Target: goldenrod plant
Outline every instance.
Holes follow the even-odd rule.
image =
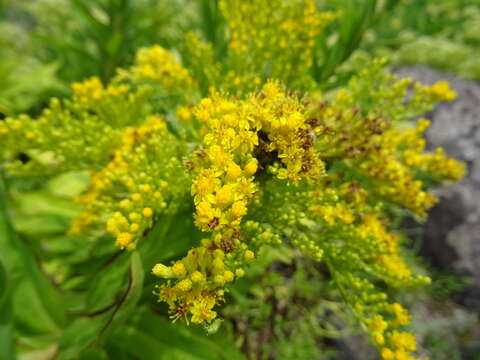
[[[389,296],[388,288],[405,289],[428,285],[430,278],[415,272],[404,257],[403,236],[391,225],[399,211],[423,219],[438,199],[427,187],[435,182],[460,180],[464,173],[464,165],[448,157],[442,149],[427,151],[423,134],[430,122],[420,117],[439,102],[455,100],[455,94],[446,81],[427,86],[389,74],[385,59],[374,60],[345,85],[325,94],[312,69],[315,43],[335,14],[318,11],[314,0],[269,0],[235,1],[219,0],[217,5],[224,24],[225,57],[216,56],[216,44],[202,38],[202,33],[187,32],[177,53],[156,45],[140,49],[132,66],[120,70],[109,84],[94,77],[72,84],[73,97],[61,100],[55,99],[36,119],[23,115],[0,122],[0,152],[7,177],[89,176],[88,187],[77,191],[66,242],[79,247],[63,265],[59,258],[50,265],[59,272],[54,277],[71,302],[54,329],[65,328],[65,317],[75,319],[51,349],[60,358],[73,358],[83,351],[88,359],[95,351],[112,356],[120,351],[142,358],[150,358],[155,348],[142,333],[156,334],[157,328],[148,322],[151,298],[159,299],[154,311],[168,314],[174,323],[201,324],[210,331],[217,323],[232,284],[247,274],[250,265],[262,256],[262,249],[289,248],[324,265],[342,300],[384,360],[418,359],[416,339],[409,329],[410,315],[404,307]],[[102,288],[113,283],[124,291],[117,297]],[[113,263],[118,267],[97,278],[105,267]],[[139,350],[125,350],[124,346],[138,341]],[[89,288],[87,297],[75,298],[74,294]],[[82,263],[97,269],[92,275]],[[213,353],[202,358],[222,358]],[[82,334],[90,320],[93,325]],[[85,262],[93,254],[96,261]]]

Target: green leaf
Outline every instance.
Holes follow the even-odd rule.
[[[132,316],[141,297],[143,288],[144,272],[140,255],[136,250],[131,256],[129,285],[126,292],[120,300],[120,305],[115,309],[113,313],[107,329],[105,329],[103,336],[105,337],[109,331],[120,328],[127,319]]]
[[[102,330],[110,319],[111,314],[108,312],[97,316],[80,318],[77,319],[65,330],[59,343],[59,347],[57,360],[68,360],[81,358],[84,351],[87,353],[91,351],[89,347],[95,348],[95,342]]]
[[[48,191],[52,194],[56,196],[68,198],[72,198],[79,195],[88,188],[89,182],[89,174],[86,172],[72,172],[70,173],[65,173],[57,176],[48,182],[47,187]]]
[[[38,237],[39,236],[44,235],[61,234],[68,230],[70,222],[59,216],[44,214],[29,217],[21,216],[15,216],[14,226],[18,233],[30,236]]]
[[[93,313],[115,302],[119,298],[119,294],[128,282],[128,276],[127,278],[129,262],[128,255],[126,252],[117,258],[110,264],[101,270],[94,278],[90,288],[89,289],[87,296],[86,308]]]
[[[7,360],[14,359],[13,344],[13,336],[12,332],[13,328],[12,321],[13,320],[11,304],[9,284],[7,271],[0,256],[0,360]],[[0,225],[0,236],[5,236],[5,229]]]
[[[25,193],[18,197],[18,203],[17,201],[18,210],[22,212],[22,214],[29,216],[43,214],[49,214],[69,218],[75,217],[78,213],[78,208],[71,201],[62,199],[43,191]]]
[[[204,329],[208,335],[212,335],[217,333],[221,326],[224,320],[219,318],[217,318],[210,324],[206,324],[204,325]]]
[[[109,27],[96,17],[92,8],[87,5],[89,2],[82,0],[71,0],[71,2],[74,6],[76,10],[85,22],[86,21],[95,32],[97,36],[101,38],[105,35],[107,35],[109,31]],[[95,3],[92,0],[90,3]]]
[[[102,310],[92,313],[87,316],[76,319],[65,331],[59,344],[59,355],[55,358],[60,360],[100,358],[101,359],[104,355],[100,350],[104,348],[104,343],[112,331],[123,327],[123,323],[130,318],[136,309],[142,293],[144,274],[141,259],[138,252],[133,252],[130,258],[130,274],[126,290],[118,296],[116,302]]]
[[[187,326],[182,323],[172,323],[167,319],[161,317],[147,309],[144,308],[137,312],[136,317],[130,326],[126,327],[115,333],[110,341],[125,352],[129,354],[130,358],[134,358],[149,360],[153,359],[184,360],[198,360],[202,359],[217,360],[223,359],[228,360],[244,359],[244,357],[236,348],[233,343],[219,333],[211,336],[207,335],[202,327],[196,326]]]
[[[0,181],[0,203],[5,206],[0,207],[1,226],[6,230],[0,238],[0,252],[4,257],[5,266],[12,275],[11,281],[12,287],[11,292],[13,311],[17,329],[21,334],[32,335],[48,334],[53,337],[58,334],[61,328],[66,322],[66,317],[58,291],[47,277],[40,269],[37,261],[27,245],[16,235],[8,222],[6,209],[7,199],[6,192],[2,181]]]
[[[106,49],[109,55],[109,56],[113,57],[118,56],[119,52],[121,51],[122,45],[124,41],[124,37],[123,33],[119,32],[114,32],[109,39],[106,45]]]

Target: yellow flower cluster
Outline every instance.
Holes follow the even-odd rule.
[[[449,158],[439,148],[434,154],[424,153],[426,143],[422,138],[423,133],[430,123],[422,118],[415,129],[405,130],[399,130],[402,126],[376,114],[364,115],[351,102],[356,97],[355,93],[345,90],[337,95],[336,101],[331,103],[323,102],[313,114],[321,124],[317,132],[322,135],[317,143],[317,148],[324,157],[331,159],[343,159],[343,163],[352,171],[367,177],[373,186],[369,190],[390,201],[398,203],[422,217],[426,216],[426,211],[434,204],[436,200],[433,194],[425,190],[424,183],[416,178],[420,171],[427,172],[436,180],[458,180],[464,175],[464,166],[459,162]],[[358,82],[354,82],[354,86],[359,87]],[[350,107],[345,107],[348,102]]]
[[[187,89],[191,88],[194,84],[194,80],[190,75],[188,70],[183,67],[175,58],[171,52],[158,45],[141,48],[137,53],[134,65],[127,71],[120,70],[117,80],[130,79],[131,81],[140,83],[146,81],[159,82],[166,91],[174,93],[183,92]]]
[[[314,140],[317,135],[315,124],[311,122],[306,105],[299,100],[296,96],[287,94],[278,82],[268,82],[259,94],[250,98],[251,115],[255,120],[260,137],[259,152],[271,155],[275,154],[281,161],[282,167],[273,170],[279,179],[287,179],[291,182],[296,183],[301,179],[316,180],[324,173],[324,166],[313,146]]]
[[[316,38],[327,24],[335,17],[331,14],[318,12],[314,0],[299,0],[291,1],[277,0],[269,1],[255,0],[246,2],[239,0],[221,0],[219,6],[230,30],[229,55],[229,67],[233,75],[233,80],[230,84],[229,88],[255,89],[255,78],[262,79],[273,78],[282,80],[286,84],[294,87],[310,85],[311,79],[303,76],[311,65],[312,53]]]
[[[336,174],[329,174],[323,181],[328,188],[313,194],[310,208],[311,218],[316,220],[323,228],[319,234],[317,229],[311,236],[317,239],[316,242],[324,252],[323,258],[328,265],[344,297],[352,306],[353,310],[360,322],[364,323],[384,359],[402,359],[413,360],[411,353],[416,350],[415,339],[412,334],[397,330],[409,324],[410,316],[407,310],[397,303],[389,304],[385,293],[379,292],[368,278],[378,278],[393,286],[428,284],[430,280],[423,276],[414,276],[402,257],[400,249],[400,237],[388,230],[388,222],[382,212],[381,202],[368,195],[362,185],[354,181],[344,181],[343,177]],[[308,224],[305,220],[301,224]]]
[[[82,103],[87,103],[97,101],[101,99],[106,96],[113,97],[124,95],[129,92],[130,88],[128,85],[109,85],[108,87],[104,87],[101,81],[98,77],[92,77],[82,82],[76,82],[72,84],[72,88],[74,93],[74,98],[75,98]]]
[[[206,96],[211,88],[241,96],[259,89],[270,78],[279,80],[290,88],[312,89],[316,83],[308,71],[311,66],[316,37],[321,33],[326,25],[336,17],[333,13],[323,13],[316,10],[315,0],[296,0],[292,1],[278,0],[269,1],[257,0],[247,2],[239,0],[220,0],[219,9],[225,20],[227,29],[228,52],[223,61],[216,61],[212,44],[201,40],[199,36],[191,32],[186,34],[184,44],[188,66],[198,83],[202,94]]]
[[[350,80],[347,88],[339,90],[336,101],[337,104],[345,109],[355,105],[360,107],[363,115],[369,115],[383,117],[387,118],[395,122],[412,120],[414,117],[420,116],[433,109],[435,104],[442,101],[451,101],[455,99],[456,95],[454,91],[450,89],[449,83],[445,81],[441,81],[431,86],[426,86],[409,78],[398,79],[398,77],[386,70],[387,59],[383,58],[373,60],[371,64]]]
[[[435,199],[424,191],[412,168],[445,169],[439,164],[449,162],[449,170],[436,174],[443,178],[459,177],[461,165],[448,158],[423,154],[424,144],[421,135],[428,125],[423,119],[415,130],[399,131],[383,117],[363,115],[354,107],[346,108],[341,104],[323,102],[314,107],[310,100],[301,101],[293,94],[287,93],[277,82],[271,81],[244,100],[225,98],[215,94],[203,100],[192,113],[203,126],[203,146],[186,164],[194,175],[192,193],[196,209],[194,222],[202,231],[213,232],[212,238],[190,252],[181,262],[189,269],[180,276],[167,270],[173,268],[160,264],[156,266],[155,274],[170,280],[160,288],[160,300],[167,302],[175,316],[184,317],[191,315],[194,322],[211,321],[216,315],[213,309],[223,298],[225,284],[242,275],[245,262],[251,260],[262,241],[275,242],[282,235],[287,236],[293,245],[320,261],[323,255],[333,269],[343,267],[346,262],[352,266],[338,282],[357,289],[351,296],[352,304],[361,304],[363,317],[387,310],[386,294],[374,292],[373,285],[357,276],[362,272],[372,274],[396,286],[426,283],[428,279],[421,276],[415,278],[401,257],[398,236],[389,232],[379,202],[367,194],[375,192],[423,215]],[[261,192],[261,200],[254,201],[252,217],[260,216],[281,232],[264,231],[248,244],[243,235],[259,225],[249,220],[243,226],[241,221],[258,187],[254,182],[254,175],[260,170],[275,175],[278,186],[271,180]],[[321,158],[339,162],[351,172],[357,172],[374,184],[372,188],[367,184],[344,180],[340,173],[325,174],[324,163]],[[380,345],[393,344],[385,350],[409,354],[411,346],[401,347],[392,332],[374,336]],[[405,325],[410,315],[396,306],[389,311],[396,314],[395,320],[387,322],[390,330]],[[259,204],[267,204],[284,214],[254,210]],[[403,156],[410,149],[423,161],[409,162]],[[316,229],[313,224],[323,224],[319,240],[305,229]],[[281,184],[284,179],[297,186],[291,189],[291,195]],[[215,254],[224,254],[221,265],[215,267]],[[195,281],[199,267],[203,281]],[[333,235],[339,242],[328,240]]]
[[[305,114],[306,109],[296,97],[288,95],[277,82],[269,82],[263,87],[262,91],[251,96],[246,101],[232,101],[216,96],[202,100],[195,114],[197,119],[207,127],[203,142],[206,148],[197,152],[194,166],[201,168],[192,186],[192,191],[197,210],[196,218],[197,224],[204,231],[226,228],[238,227],[241,218],[246,212],[246,205],[254,192],[253,177],[258,167],[258,161],[252,154],[256,155],[263,161],[282,164],[273,170],[279,178],[296,182],[302,179],[315,180],[323,173],[323,164],[316,154],[312,145],[314,133]]]
[[[149,95],[149,89],[141,87],[131,92],[122,92],[115,95],[108,94],[108,89],[114,88],[110,85],[107,89],[100,87],[101,96],[99,100],[83,102],[78,96],[74,96],[74,101],[67,99],[61,101],[55,98],[51,100],[49,107],[44,110],[39,117],[34,120],[24,114],[16,118],[8,118],[0,123],[0,151],[10,171],[25,174],[53,174],[71,170],[82,170],[96,168],[103,166],[109,161],[108,156],[112,148],[119,145],[122,128],[131,123],[136,123],[143,118],[144,105]],[[28,155],[28,161],[21,162],[16,158],[20,152]],[[88,88],[93,91],[91,85],[86,86],[80,85],[83,91]],[[96,80],[87,80],[88,84],[96,84]]]
[[[445,81],[440,81],[430,86],[425,87],[421,90],[429,95],[431,95],[434,99],[434,101],[451,101],[456,99],[456,93],[450,87],[449,82]]]
[[[347,224],[351,224],[355,220],[355,216],[348,208],[345,204],[338,203],[333,206],[329,205],[316,205],[312,206],[309,210],[313,213],[321,217],[323,221],[330,225],[336,224],[339,222]]]
[[[95,226],[106,224],[105,230],[110,234],[116,237],[116,244],[122,249],[126,248],[133,249],[146,230],[152,226],[154,215],[179,207],[173,201],[177,193],[183,192],[187,182],[185,176],[178,177],[172,170],[180,169],[181,164],[178,158],[179,146],[176,139],[167,131],[165,122],[160,116],[149,116],[143,124],[135,128],[126,128],[123,133],[122,143],[112,154],[110,162],[101,170],[92,174],[90,189],[76,200],[82,205],[84,210],[72,225],[71,234],[85,234],[86,230]],[[161,178],[158,177],[160,166],[163,170]],[[155,155],[160,155],[164,159],[155,159]]]
[[[209,322],[215,318],[217,314],[213,309],[224,297],[223,285],[234,280],[234,276],[243,276],[243,270],[237,268],[236,275],[225,267],[225,252],[218,248],[208,239],[203,239],[201,247],[191,249],[184,258],[176,262],[171,266],[156,264],[152,271],[154,275],[167,279],[175,279],[176,283],[172,284],[171,280],[159,287],[158,295],[160,300],[167,303],[174,318],[183,318],[189,320],[186,316],[190,312],[192,322],[197,323]]]
[[[188,270],[184,275],[191,278],[177,278],[176,284],[167,283],[160,288],[160,300],[167,302],[175,316],[185,316],[190,313],[194,322],[210,321],[217,315],[211,308],[223,299],[223,288],[226,282],[232,281],[234,277],[243,275],[243,269],[234,265],[235,261],[240,264],[252,259],[254,253],[243,244],[239,243],[241,219],[247,214],[247,206],[256,189],[253,178],[258,168],[257,160],[252,155],[254,147],[259,143],[256,133],[252,127],[243,104],[225,99],[218,96],[202,100],[195,112],[196,118],[205,125],[205,134],[203,139],[204,149],[197,151],[187,165],[194,171],[194,178],[191,189],[196,209],[195,223],[201,230],[213,232],[212,240],[203,240],[202,246],[191,250],[181,261]],[[153,272],[159,275],[158,269],[166,269],[164,265],[158,264]],[[224,264],[223,257],[226,252],[229,257],[228,265]],[[168,272],[161,277],[171,278]]]
[[[418,281],[424,281],[423,278],[414,278],[411,271],[403,260],[400,252],[399,237],[388,230],[388,221],[382,216],[381,207],[370,199],[362,185],[356,182],[344,182],[336,176],[328,175],[321,186],[326,186],[322,192],[314,191],[309,202],[308,215],[312,219],[328,228],[333,229],[333,233],[343,242],[343,256],[352,256],[363,263],[358,263],[359,269],[368,265],[368,271],[372,272],[392,285],[410,285]],[[331,251],[326,251],[331,255]],[[335,247],[332,251],[336,252]]]
[[[430,174],[436,178],[436,180],[446,180],[459,181],[465,174],[465,168],[464,164],[446,156],[443,148],[439,147],[432,153],[419,154],[410,150],[404,151],[404,160],[405,164],[422,170]]]
[[[223,238],[218,241],[211,239],[203,239],[199,247],[191,249],[185,257],[169,266],[158,263],[152,270],[154,275],[169,280],[164,284],[157,286],[159,300],[167,303],[174,319],[180,318],[188,322],[188,315],[192,315],[191,321],[195,323],[211,322],[218,314],[212,309],[224,299],[225,285],[237,278],[244,276],[244,269],[241,267],[255,258],[254,252],[250,250],[238,238],[238,231],[231,239]]]
[[[426,216],[426,211],[435,204],[436,199],[432,193],[423,191],[423,183],[419,180],[414,180],[413,175],[407,168],[394,157],[388,156],[377,157],[370,159],[360,164],[360,170],[378,182],[378,186],[376,190],[382,197],[398,203],[413,211],[418,215],[422,217]]]
[[[422,276],[414,276],[402,257],[400,249],[400,237],[388,230],[388,222],[382,210],[382,201],[374,195],[378,194],[390,201],[394,201],[423,216],[434,201],[434,196],[425,191],[422,182],[416,179],[418,171],[424,171],[437,180],[458,180],[463,174],[464,165],[447,157],[439,150],[432,154],[424,153],[425,143],[421,136],[429,124],[427,120],[420,120],[416,128],[402,131],[391,122],[377,115],[366,115],[354,106],[352,92],[345,90],[337,95],[338,102],[322,102],[317,111],[312,113],[318,124],[316,147],[322,157],[332,165],[334,170],[315,185],[324,190],[312,192],[311,201],[303,197],[290,198],[283,193],[286,203],[301,203],[310,204],[306,220],[302,208],[296,208],[292,217],[297,218],[298,226],[310,225],[310,219],[321,225],[320,231],[311,224],[314,234],[299,244],[309,244],[307,248],[313,249],[312,241],[322,250],[323,256],[340,288],[348,289],[344,294],[360,320],[369,319],[366,324],[374,342],[385,359],[413,359],[411,354],[416,349],[414,336],[396,329],[408,324],[409,313],[398,304],[387,304],[386,294],[376,291],[372,283],[366,280],[371,276],[381,279],[392,286],[425,284],[430,280]],[[345,174],[351,174],[363,182],[346,181]],[[285,210],[286,204],[282,205],[275,203],[273,207]],[[319,250],[309,250],[313,257]],[[280,213],[271,216],[281,218]],[[297,247],[299,242],[295,240],[293,244]],[[295,223],[290,220],[289,226]]]
[[[250,95],[246,100],[229,100],[217,95],[202,100],[195,111],[195,116],[204,126],[203,149],[199,150],[187,164],[194,173],[192,193],[196,209],[195,223],[201,230],[213,232],[211,248],[201,247],[194,250],[198,252],[203,251],[207,254],[220,249],[231,256],[226,268],[233,274],[237,274],[238,266],[254,257],[254,252],[247,248],[245,243],[240,241],[241,235],[240,227],[242,218],[247,214],[247,208],[256,190],[253,177],[259,168],[259,160],[263,162],[262,166],[272,165],[272,171],[280,179],[287,179],[295,184],[302,179],[314,181],[324,172],[323,164],[316,154],[313,145],[314,134],[311,126],[308,122],[307,109],[295,96],[287,94],[277,82],[268,82],[259,93]],[[185,307],[190,293],[177,297],[176,306]],[[218,288],[222,288],[224,283],[214,281]],[[205,284],[212,284],[211,274]],[[194,305],[190,304],[188,310]]]
[[[425,191],[423,183],[419,180],[415,180],[416,172],[425,171],[436,180],[451,180],[458,181],[464,174],[464,165],[457,161],[446,156],[441,148],[432,153],[423,153],[425,146],[425,142],[422,138],[423,133],[430,123],[427,119],[420,119],[415,129],[402,132],[393,128],[384,132],[378,139],[377,143],[381,150],[367,162],[363,162],[360,167],[373,177],[384,182],[379,184],[378,191],[381,195],[401,204],[421,216],[426,216],[426,212],[436,201],[433,194]],[[377,166],[372,166],[375,161]]]
[[[405,165],[425,172],[439,181],[447,180],[456,181],[460,180],[465,174],[465,164],[448,157],[441,147],[435,149],[434,153],[422,153],[425,149],[425,142],[421,137],[422,133],[428,128],[431,122],[425,119],[420,119],[417,125],[416,129],[409,130],[397,138],[403,149],[403,161]]]
[[[397,331],[396,328],[403,326],[408,325],[410,319],[405,309],[399,303],[394,303],[387,306],[387,311],[395,317],[391,320],[386,320],[382,315],[376,315],[365,322],[372,335],[373,340],[380,348],[380,353],[383,360],[413,360],[418,358],[413,357],[409,354],[416,350],[416,342],[415,338],[412,334],[405,332]]]
[[[317,181],[309,183],[300,183],[293,187],[284,187],[279,180],[271,179],[259,190],[259,198],[250,207],[253,218],[259,218],[271,225],[275,233],[288,239],[291,244],[316,260],[322,259],[328,266],[344,298],[351,305],[359,321],[364,323],[379,351],[388,354],[392,353],[400,359],[413,359],[410,354],[415,351],[414,338],[411,334],[397,331],[408,324],[410,317],[406,309],[395,303],[389,304],[385,293],[376,290],[372,279],[380,279],[390,285],[397,286],[412,286],[429,283],[429,279],[423,276],[414,276],[402,258],[399,236],[391,232],[388,227],[388,221],[382,210],[382,202],[375,195],[371,196],[364,184],[348,179],[343,171],[337,170],[328,173]]]
[[[207,95],[212,88],[225,89],[224,85],[226,85],[228,81],[225,76],[221,74],[222,70],[221,64],[215,59],[213,45],[212,43],[204,42],[196,33],[188,32],[184,38],[184,50],[185,58],[190,60],[188,64],[188,67],[191,73],[194,74],[195,79],[198,83],[200,91],[202,95]]]
[[[379,250],[377,254],[374,254],[373,259],[377,271],[386,273],[390,277],[398,279],[398,281],[409,280],[412,274],[411,271],[400,256],[398,243],[399,239],[398,237],[388,232],[384,223],[376,215],[365,215],[362,220],[362,224],[357,228],[359,239],[365,239],[371,236],[376,238],[379,243]]]

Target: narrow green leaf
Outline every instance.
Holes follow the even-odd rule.
[[[123,323],[132,316],[136,309],[137,304],[142,294],[144,273],[140,256],[138,252],[133,252],[130,258],[130,273],[128,283],[124,292],[119,295],[116,302],[102,310],[92,313],[87,316],[76,319],[65,331],[60,341],[59,348],[59,353],[56,359],[63,360],[69,360],[74,358],[87,359],[93,356],[100,359],[104,354],[99,350],[104,349],[104,343],[112,331],[123,328]]]
[[[13,331],[13,320],[11,304],[9,284],[7,271],[0,256],[0,360],[9,360],[14,359],[13,343],[14,345],[12,329]],[[4,228],[0,225],[0,236],[5,236]]]
[[[148,360],[153,359],[184,360],[188,359],[195,360],[207,359],[212,360],[240,360],[245,358],[231,342],[219,333],[211,336],[207,335],[203,328],[196,326],[186,326],[180,323],[172,323],[167,319],[159,316],[144,308],[140,311],[137,311],[137,316],[134,322],[128,327],[123,328],[114,335],[110,341],[115,342],[115,344],[133,357]]]
[[[102,22],[96,17],[95,17],[93,12],[91,8],[86,4],[95,2],[80,0],[71,0],[71,1],[78,13],[95,31],[101,38],[104,35],[108,34],[109,30],[108,26]]]
[[[11,293],[13,310],[17,329],[27,335],[46,333],[53,335],[58,334],[60,329],[66,323],[66,317],[60,296],[57,290],[41,270],[34,256],[28,247],[14,232],[8,221],[6,209],[7,198],[3,181],[0,181],[0,198],[2,218],[2,225],[6,230],[6,235],[0,237],[0,248],[7,269],[12,276],[11,282],[12,286]]]
[[[109,311],[105,313],[97,316],[78,318],[69,326],[67,328],[63,334],[59,344],[58,354],[55,360],[65,360],[78,359],[84,351],[89,352],[89,347],[95,346],[94,342],[98,337],[100,333],[110,318],[111,314]]]
[[[101,269],[99,273],[94,278],[87,295],[86,308],[92,313],[97,311],[115,302],[118,298],[128,282],[128,268],[129,264],[128,254],[125,253],[121,255],[105,268]]]
[[[118,305],[113,312],[111,319],[107,326],[109,327],[103,330],[103,337],[107,336],[112,331],[118,328],[120,328],[127,319],[132,316],[135,311],[137,304],[141,297],[143,288],[144,272],[140,255],[136,250],[131,256],[130,269],[130,276],[127,290],[124,295],[120,300]]]

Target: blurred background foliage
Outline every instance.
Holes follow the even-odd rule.
[[[360,67],[373,57],[382,56],[389,57],[393,65],[422,64],[469,79],[480,80],[480,74],[480,5],[478,0],[445,0],[439,1],[417,0],[382,0],[333,0],[320,2],[325,9],[338,11],[338,20],[330,25],[328,37],[319,40],[319,52],[317,53],[318,79],[326,82],[326,87],[334,87],[345,81]]]
[[[49,97],[67,95],[71,82],[95,75],[106,81],[114,75],[117,68],[130,63],[138,47],[159,43],[164,47],[182,51],[183,35],[190,30],[198,31],[215,46],[214,55],[219,59],[225,56],[226,46],[223,23],[216,0],[160,0],[3,0],[0,4],[0,47],[2,51],[0,62],[0,111],[4,114],[38,111]],[[445,0],[438,2],[423,0],[318,0],[319,8],[337,13],[337,18],[317,40],[317,50],[314,55],[314,76],[327,90],[346,82],[353,73],[370,58],[387,55],[394,64],[424,64],[470,79],[480,80],[480,8],[477,0]]]
[[[167,48],[175,47],[192,14],[185,1],[171,0],[34,0],[5,0],[0,5],[0,44],[2,51],[2,59],[0,60],[1,110],[4,114],[14,114],[19,112],[34,111],[52,95],[60,96],[68,94],[70,82],[97,75],[104,81],[108,81],[115,73],[117,68],[131,63],[135,53],[139,47],[158,43]]]
[[[166,309],[159,308],[151,294],[153,279],[147,275],[155,262],[166,262],[189,249],[199,236],[193,224],[190,209],[182,216],[167,218],[149,236],[156,241],[142,241],[138,256],[131,260],[116,250],[112,242],[82,242],[65,234],[78,209],[71,200],[85,189],[89,180],[85,173],[71,173],[47,180],[27,178],[0,179],[0,360],[15,359],[14,347],[20,359],[243,359],[336,359],[340,339],[355,335],[356,330],[334,290],[326,286],[328,272],[292,251],[268,250],[252,268],[247,277],[234,285],[222,313],[224,324],[216,323],[205,329],[169,323]],[[0,0],[0,118],[24,112],[34,114],[39,112],[51,96],[64,96],[70,93],[70,83],[94,75],[108,82],[118,68],[130,64],[137,48],[155,43],[181,53],[184,34],[192,29],[214,44],[213,56],[221,61],[226,51],[223,21],[215,0]],[[423,64],[473,80],[480,80],[480,5],[478,0],[320,0],[318,7],[337,13],[336,19],[317,40],[313,70],[316,79],[326,91],[342,85],[368,60],[379,55],[390,57],[392,64]],[[432,359],[462,359],[462,347],[478,329],[478,319],[471,313],[450,308],[450,295],[462,288],[462,279],[429,270],[437,285],[419,294],[405,296],[416,314],[435,309],[431,323],[419,321],[414,325]],[[424,267],[412,248],[411,263]]]

